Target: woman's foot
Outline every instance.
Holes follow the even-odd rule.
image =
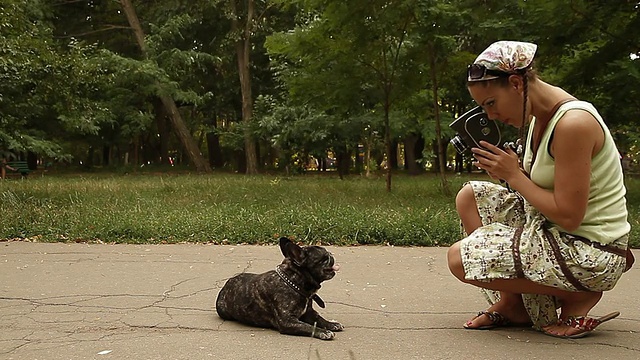
[[[553,324],[542,328],[546,334],[559,337],[575,337],[575,336],[585,332],[585,330],[574,327],[567,324],[567,319],[584,316],[587,316],[590,310],[598,303],[602,296],[602,292],[574,292],[560,299],[562,305],[560,318],[557,324]]]
[[[493,305],[485,311],[480,313],[475,317],[465,323],[463,327],[467,329],[488,329],[501,326],[508,326],[529,325],[531,321],[522,301],[521,295],[515,294],[501,293],[501,300]]]

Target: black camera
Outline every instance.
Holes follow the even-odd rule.
[[[471,147],[476,147],[481,148],[480,141],[485,141],[496,146],[500,146],[501,140],[501,134],[496,122],[489,119],[480,106],[477,106],[463,114],[453,121],[449,126],[458,133],[449,141],[460,155]]]

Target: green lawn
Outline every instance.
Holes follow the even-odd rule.
[[[303,242],[341,245],[358,244],[382,244],[426,246],[449,245],[459,239],[459,226],[454,207],[454,195],[445,196],[440,192],[440,179],[433,175],[410,176],[398,175],[393,177],[391,194],[386,191],[384,177],[368,178],[353,175],[342,181],[335,175],[283,177],[272,175],[251,176],[227,174],[202,175],[184,174],[149,174],[127,175],[100,174],[96,175],[34,176],[24,180],[0,181],[0,239],[25,239],[41,241],[94,241],[128,243],[165,243],[188,242],[239,243],[272,243],[280,236],[294,236]],[[640,183],[636,178],[628,180],[630,219],[633,227],[632,244],[639,247],[638,226]],[[449,175],[449,181],[454,192],[470,177],[466,175]],[[481,175],[471,175],[475,178],[486,178]]]

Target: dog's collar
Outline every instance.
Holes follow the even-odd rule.
[[[278,265],[275,270],[278,275],[288,286],[301,295],[306,298],[310,298],[307,294],[306,296],[303,291],[295,284],[288,278],[286,276],[282,270],[280,269],[280,265]],[[314,294],[310,296],[311,300],[312,298],[321,308],[325,308],[325,304],[323,300],[316,294]]]

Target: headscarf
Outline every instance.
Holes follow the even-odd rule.
[[[495,74],[496,71],[511,74],[527,69],[532,63],[537,49],[537,45],[532,43],[513,41],[497,41],[492,44],[481,53],[475,60],[473,64],[482,66],[488,71],[480,78],[472,78],[468,75],[468,81],[481,81],[494,79],[501,76]]]

